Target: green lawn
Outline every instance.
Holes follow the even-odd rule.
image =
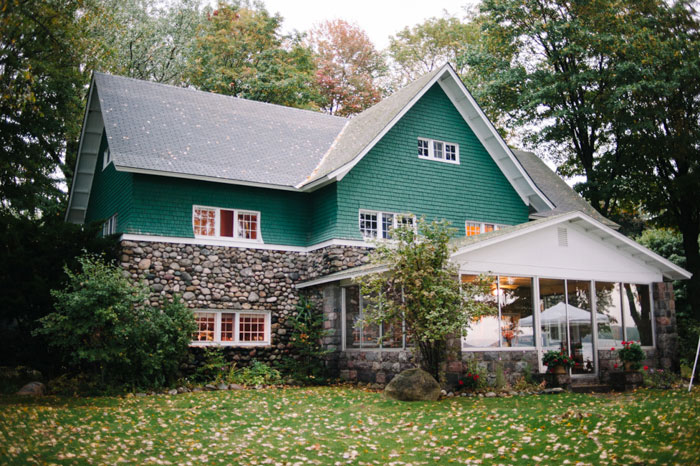
[[[16,397],[0,397],[0,464],[59,463],[218,464],[519,464],[700,464],[700,391],[690,395],[682,391],[641,391],[631,394],[597,395],[562,394],[511,398],[454,398],[434,403],[401,403],[386,400],[382,394],[348,387],[324,387],[246,391],[204,392],[172,396],[20,399]]]

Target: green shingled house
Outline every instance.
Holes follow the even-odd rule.
[[[544,370],[539,361],[543,350],[564,348],[576,357],[575,377],[604,377],[610,368],[611,350],[625,340],[640,340],[652,365],[669,366],[674,355],[675,323],[670,285],[664,280],[689,278],[689,273],[616,232],[616,225],[598,214],[532,153],[513,150],[506,145],[451,67],[446,65],[424,76],[364,112],[351,119],[97,73],[91,85],[66,221],[78,223],[104,221],[103,234],[121,234],[122,266],[136,280],[148,280],[156,304],[178,293],[195,312],[199,329],[192,346],[226,346],[233,358],[275,361],[289,350],[288,320],[301,293],[309,293],[320,300],[329,332],[325,344],[334,351],[331,366],[343,378],[383,383],[413,363],[402,332],[381,327],[356,327],[364,303],[352,278],[367,271],[365,264],[372,239],[388,237],[391,226],[415,222],[416,216],[448,220],[459,230],[453,259],[465,281],[482,272],[494,275],[495,316],[476,321],[462,343],[462,357],[450,361],[448,371],[460,372],[464,358],[476,359],[491,372],[499,365],[512,377],[527,367]]]

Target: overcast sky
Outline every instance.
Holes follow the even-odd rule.
[[[341,19],[356,23],[365,30],[377,48],[382,49],[388,46],[389,42],[388,38],[407,26],[412,26],[432,17],[442,17],[445,11],[452,15],[463,17],[465,12],[464,7],[476,4],[476,0],[364,0],[335,1],[331,0],[262,0],[270,13],[278,12],[284,19],[283,27],[286,33],[292,30],[306,31],[315,24],[329,19]]]

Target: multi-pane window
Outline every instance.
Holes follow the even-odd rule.
[[[391,239],[391,230],[403,225],[409,225],[415,228],[415,218],[411,215],[386,212],[364,211],[360,211],[359,216],[359,227],[362,234],[365,238],[374,238]]]
[[[390,322],[384,322],[380,325],[376,324],[369,324],[364,321],[364,314],[369,304],[367,300],[361,297],[357,286],[344,287],[345,303],[344,345],[346,349],[401,349],[410,346],[405,335],[405,322],[401,319]]]
[[[111,216],[108,220],[104,222],[102,230],[102,235],[105,236],[111,235],[116,233],[117,223],[117,216],[116,214],[112,216]]]
[[[376,238],[378,229],[377,220],[379,214],[375,212],[360,212],[360,216],[359,220],[360,224],[360,230],[365,238]]]
[[[429,144],[428,140],[420,139],[418,139],[418,155],[422,157],[429,157]]]
[[[203,236],[223,239],[228,238],[242,240],[261,241],[260,228],[260,212],[197,206],[193,206],[193,228],[195,236]]]
[[[244,346],[270,344],[270,313],[265,313],[248,311],[244,312],[224,311],[207,311],[194,311],[197,328],[193,337],[193,344],[238,345]]]
[[[467,221],[465,224],[465,235],[468,236],[478,235],[482,233],[486,233],[501,229],[503,225],[492,223],[487,223]]]
[[[450,163],[459,164],[459,144],[442,141],[422,138],[418,138],[418,157],[426,159],[437,160]]]
[[[194,341],[205,342],[214,342],[215,337],[216,313],[199,312],[195,314],[195,320],[197,328],[194,337]]]

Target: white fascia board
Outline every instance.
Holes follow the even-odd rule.
[[[206,176],[181,173],[132,167],[119,164],[114,160],[114,166],[117,171],[132,173],[178,178],[203,181],[254,187],[279,190],[297,192],[301,191],[291,186],[260,183]],[[118,154],[113,154],[113,158],[118,158]]]
[[[373,248],[376,246],[363,241],[334,239],[322,242],[309,247],[273,244],[212,238],[211,239],[203,238],[177,237],[123,233],[119,241],[151,242],[208,246],[220,246],[244,249],[256,249],[306,253],[327,247],[338,246],[343,246]]]
[[[441,79],[439,83],[443,90],[462,116],[465,122],[472,130],[504,174],[526,205],[532,204],[538,211],[555,209],[555,207],[547,197],[539,189],[522,166],[476,101],[453,69],[448,66],[448,71],[454,85],[460,91],[459,95],[455,95],[445,81],[445,79]],[[486,135],[475,126],[472,120],[478,117],[488,130]],[[508,176],[504,161],[508,161],[520,176]],[[495,150],[487,141],[493,140],[497,145]],[[534,203],[530,198],[533,194],[536,198]],[[522,179],[521,183],[516,182],[515,178]]]
[[[395,116],[362,151],[349,162],[335,170],[328,175],[328,179],[342,179],[355,165],[361,161],[364,157],[386,134],[413,106],[444,74],[446,70],[451,69],[449,65],[444,65],[441,71],[428,82]]]
[[[89,116],[92,114],[91,104],[93,95],[96,93],[94,73],[93,73],[89,87],[87,100],[84,112],[83,122],[80,135],[79,144],[75,165],[75,170],[70,189],[68,204],[65,216],[64,221],[69,222],[71,219],[71,212],[73,204],[75,186],[77,177],[79,176],[78,169],[80,165],[81,155],[83,148],[83,144]],[[82,214],[82,221],[73,223],[84,223],[86,213],[87,209],[85,207]]]
[[[569,213],[554,217],[548,221],[543,221],[529,228],[524,228],[460,248],[451,255],[451,259],[461,256],[470,252],[540,230],[557,224],[569,222],[573,223],[582,221],[591,225],[590,229],[582,228],[587,232],[598,230],[601,234],[600,239],[610,238],[637,251],[637,255],[631,255],[633,259],[650,266],[657,268],[668,279],[688,279],[693,275],[689,272],[634,241],[584,213],[579,211]],[[645,256],[652,260],[647,261],[638,259],[637,256]]]
[[[363,269],[361,270],[356,270],[350,269],[344,272],[341,272],[310,280],[294,285],[295,289],[301,289],[322,284],[345,280],[351,279],[370,274],[386,272],[389,268],[383,265]]]

